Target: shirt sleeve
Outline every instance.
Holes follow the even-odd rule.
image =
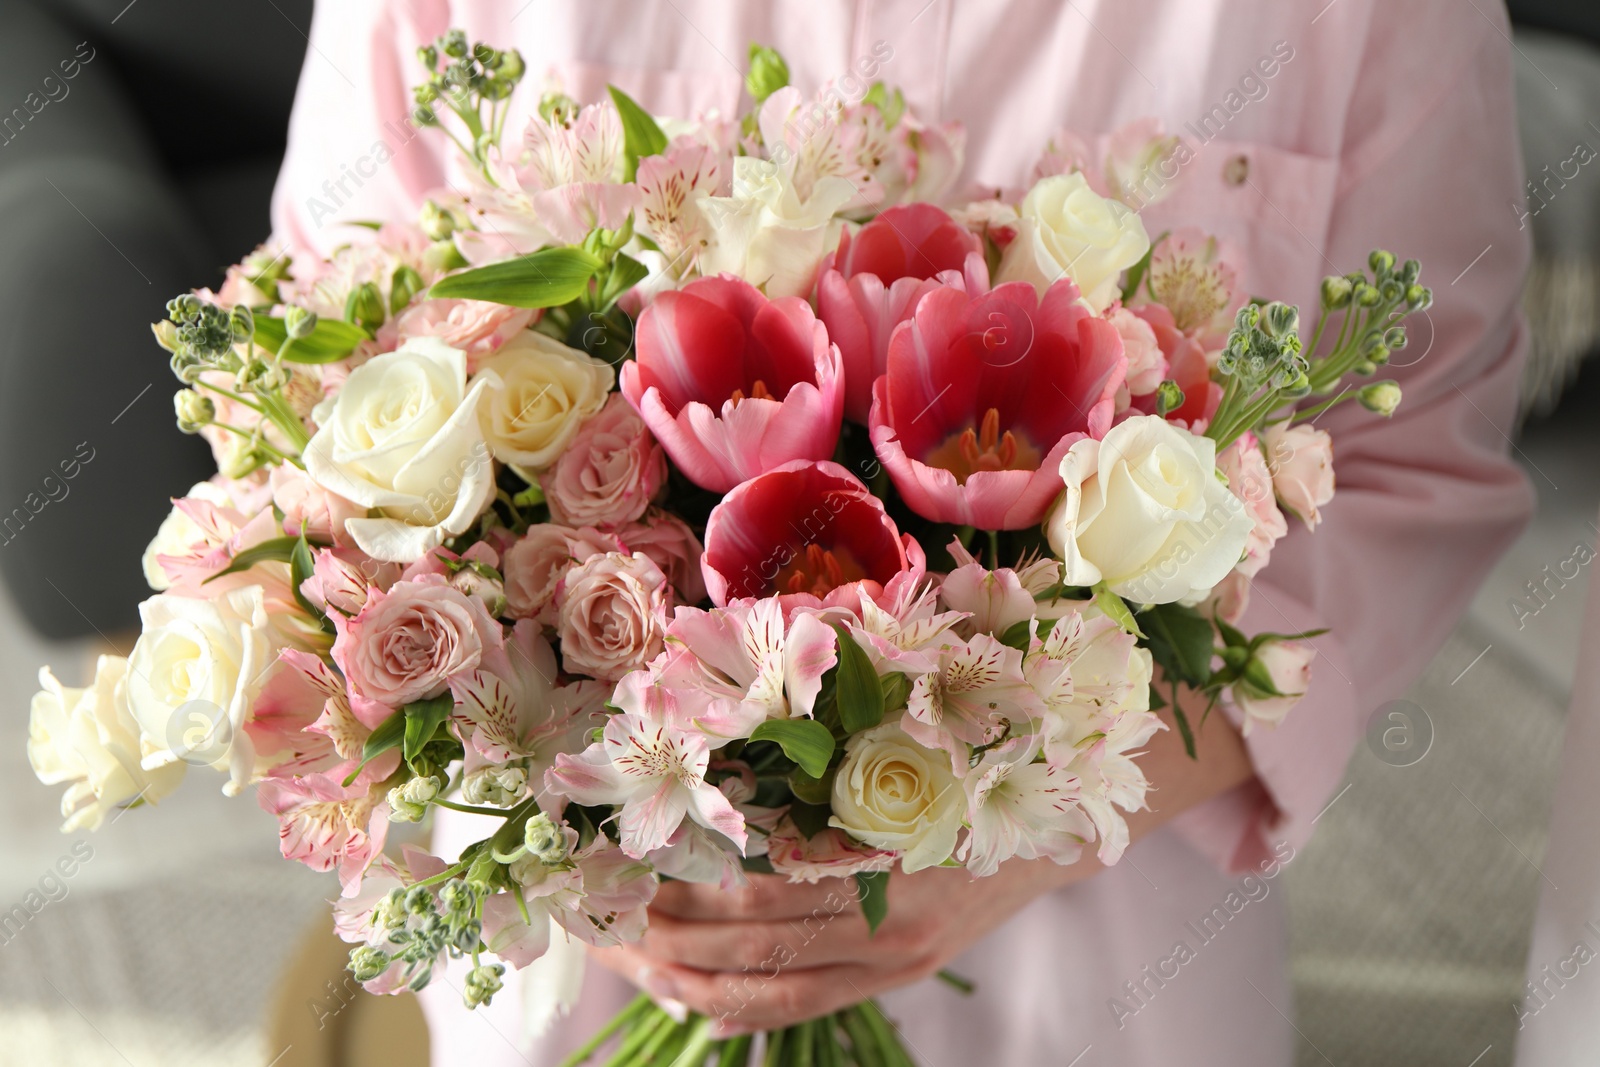
[[[1528,481],[1508,456],[1526,340],[1518,302],[1530,249],[1516,212],[1524,181],[1516,138],[1509,39],[1499,5],[1492,21],[1429,4],[1375,7],[1367,52],[1350,107],[1333,217],[1322,251],[1332,274],[1363,265],[1374,247],[1421,260],[1435,304],[1408,320],[1409,343],[1382,373],[1401,382],[1405,400],[1392,420],[1379,419],[1351,404],[1320,421],[1334,441],[1336,495],[1314,533],[1295,520],[1253,588],[1243,630],[1289,633],[1324,627],[1309,693],[1278,728],[1254,729],[1247,740],[1258,780],[1176,819],[1177,828],[1221,865],[1238,871],[1262,861],[1278,841],[1299,847],[1330,800],[1373,712],[1404,695],[1442,645],[1495,560],[1519,533],[1533,506]],[[1414,45],[1428,35],[1430,19],[1459,37],[1464,16],[1474,41],[1440,70],[1427,72],[1430,51]]]

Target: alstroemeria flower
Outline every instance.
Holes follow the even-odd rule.
[[[845,370],[845,416],[863,424],[870,414],[872,383],[886,370],[889,341],[897,325],[911,316],[923,294],[947,284],[976,295],[989,289],[988,271],[977,236],[934,205],[918,203],[889,208],[854,235],[842,233],[838,249],[824,260],[818,282],[817,301],[819,316],[827,327],[830,340],[838,345]]]
[[[936,652],[936,669],[915,680],[901,726],[907,735],[926,747],[943,749],[951,755],[953,773],[961,777],[968,771],[968,745],[989,745],[1024,729],[1042,713],[1042,704],[1023,674],[1022,653],[985,634],[977,634],[965,642],[951,640]]]
[[[697,280],[677,291],[663,293],[641,315],[637,329],[637,358],[622,367],[621,390],[674,462],[696,485],[724,493],[743,481],[794,460],[824,460],[832,455],[840,429],[844,384],[840,356],[806,302],[797,298],[768,299],[749,283],[727,276]]]
[[[1176,229],[1155,247],[1146,277],[1146,287],[1152,301],[1169,309],[1178,328],[1207,347],[1220,347],[1231,328],[1233,313],[1242,301],[1239,264],[1244,259],[1239,249],[1192,226]]]
[[[1080,784],[1077,778],[1063,769],[1035,760],[1037,741],[1017,739],[988,752],[963,782],[968,797],[970,832],[959,853],[975,878],[995,874],[1001,862],[1014,856],[1024,859],[1048,858],[1062,864],[1077,862],[1084,842],[1095,837],[1095,826],[1078,803]]]
[[[948,287],[924,295],[910,323],[897,329],[890,343],[887,373],[876,381],[870,423],[873,445],[908,506],[933,521],[997,530],[1027,527],[1041,521],[1061,486],[1055,469],[1073,443],[1088,436],[1099,438],[1111,427],[1115,396],[1127,367],[1120,336],[1112,325],[1083,307],[1075,284],[1061,280],[1037,299],[1031,285],[1007,284],[977,298]]]
[[[899,533],[880,500],[846,469],[834,463],[796,461],[736,486],[711,512],[707,525],[702,570],[710,597],[719,607],[739,598],[781,595],[787,606],[802,602],[808,606],[843,606],[856,613],[862,593],[876,598],[891,579],[908,570],[922,571],[923,553],[913,538]]]
[[[620,713],[607,720],[602,739],[577,757],[558,753],[554,767],[546,775],[547,788],[582,805],[621,805],[619,845],[627,855],[638,858],[665,846],[685,817],[725,835],[743,849],[747,840],[743,817],[718,788],[705,780],[711,750],[706,736],[650,718]]]
[[[388,828],[387,789],[373,778],[370,764],[349,787],[342,783],[358,766],[354,760],[336,765],[329,770],[295,778],[268,778],[259,784],[256,797],[262,808],[279,819],[280,852],[285,858],[301,862],[314,870],[326,872],[336,867],[346,896],[354,894],[368,865],[381,853]]]

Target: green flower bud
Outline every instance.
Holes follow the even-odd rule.
[[[467,1007],[472,1008],[490,1003],[492,996],[504,986],[501,979],[505,969],[502,964],[485,964],[472,969],[465,979],[464,998]]]
[[[411,886],[406,892],[404,900],[404,906],[407,913],[412,916],[436,917],[437,913],[434,898],[428,887],[419,884]]]
[[[789,85],[790,72],[786,62],[775,49],[752,43],[749,53],[749,63],[745,81],[746,87],[756,104],[760,104],[775,92]]]
[[[380,290],[375,283],[365,282],[352,290],[347,299],[344,311],[345,319],[373,332],[383,324],[387,316],[387,309]]]
[[[391,822],[416,822],[422,819],[430,802],[439,794],[442,785],[438,778],[431,776],[412,778],[400,786],[391,789],[388,794],[388,803],[391,809],[389,817]]]
[[[1175,380],[1168,379],[1160,383],[1156,392],[1157,398],[1157,414],[1164,417],[1170,412],[1182,407],[1186,398],[1184,392]]]
[[[469,917],[475,905],[475,894],[464,880],[457,878],[446,882],[439,891],[439,900],[446,917]]]
[[[186,434],[195,434],[215,420],[215,404],[211,399],[191,389],[183,389],[174,395],[174,404],[179,430]]]
[[[167,304],[168,315],[171,320],[181,325],[186,325],[195,321],[204,306],[200,300],[192,294],[185,293],[171,299]]]
[[[290,305],[285,309],[284,318],[285,329],[288,337],[292,339],[302,339],[311,335],[315,328],[317,321],[317,317],[315,313],[295,305]]]
[[[390,965],[390,957],[381,950],[370,946],[362,945],[351,950],[347,967],[357,981],[364,983],[377,979]]]
[[[460,59],[466,57],[469,53],[469,44],[464,30],[458,28],[449,30],[437,40],[437,46],[441,52],[454,59]]]
[[[1425,310],[1432,305],[1433,295],[1431,289],[1418,285],[1411,285],[1406,292],[1406,301],[1409,311],[1418,311]]]
[[[1362,307],[1370,308],[1378,305],[1382,299],[1381,290],[1364,280],[1355,285],[1354,301]]]
[[[175,352],[178,347],[178,336],[177,327],[170,321],[164,320],[161,322],[152,324],[151,328],[157,342],[161,347],[170,353]]]
[[[1350,304],[1353,291],[1353,287],[1349,279],[1341,276],[1329,276],[1322,279],[1321,292],[1322,307],[1327,310],[1337,310],[1345,308]]]
[[[1403,301],[1407,289],[1397,278],[1389,278],[1380,285],[1380,292],[1384,302],[1390,304],[1398,304]]]
[[[1299,313],[1297,307],[1274,301],[1266,305],[1264,311],[1264,328],[1268,335],[1275,338],[1284,338],[1298,333],[1299,323]]]
[[[1275,384],[1283,399],[1290,400],[1302,399],[1310,394],[1312,386],[1309,375],[1302,369],[1295,377],[1285,379],[1283,384]]]
[[[456,229],[456,219],[452,212],[442,207],[432,199],[425,201],[419,216],[419,225],[425,235],[432,241],[439,241],[449,239]]]
[[[524,842],[529,854],[549,865],[559,864],[567,859],[567,841],[562,829],[553,822],[547,814],[541,812],[525,824]]]
[[[1369,256],[1369,267],[1381,280],[1393,271],[1396,261],[1396,257],[1393,253],[1382,250],[1375,250]]]
[[[541,97],[538,108],[539,115],[546,121],[554,125],[567,126],[574,120],[579,110],[579,105],[574,99],[563,93],[548,90]]]
[[[390,890],[374,908],[373,923],[378,929],[390,931],[401,930],[406,926],[408,915],[406,908],[406,890],[397,887]]]
[[[416,270],[407,265],[403,264],[396,268],[391,277],[389,306],[391,314],[396,314],[405,309],[418,294],[427,288],[426,282]]]
[[[466,775],[462,783],[462,800],[469,804],[508,807],[521,799],[527,784],[527,773],[523,768],[514,766],[480,768]]]
[[[1378,363],[1370,361],[1363,361],[1355,365],[1353,369],[1354,373],[1361,376],[1370,376],[1376,373],[1378,368]]]
[[[1383,336],[1384,344],[1391,350],[1403,349],[1408,342],[1408,337],[1404,326],[1395,326],[1386,331]]]
[[[1387,418],[1393,415],[1401,402],[1402,394],[1398,383],[1391,380],[1370,383],[1359,390],[1359,400],[1368,410]]]
[[[423,264],[429,271],[440,274],[469,265],[451,240],[441,240],[433,243],[423,253]]]
[[[514,84],[520,81],[526,72],[525,62],[519,51],[514,49],[499,54],[495,70],[498,77],[510,83]]]
[[[1421,264],[1417,259],[1407,259],[1402,266],[1400,274],[1400,279],[1405,286],[1411,286],[1416,283],[1420,275]]]
[[[250,341],[254,334],[254,317],[251,308],[241,305],[233,308],[230,315],[233,343],[240,344]]]
[[[417,55],[420,62],[429,72],[436,71],[438,64],[438,51],[433,45],[425,45],[418,48]]]

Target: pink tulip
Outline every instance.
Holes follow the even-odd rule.
[[[710,598],[720,607],[740,598],[783,595],[785,606],[841,606],[857,612],[861,595],[877,599],[886,584],[902,572],[923,567],[923,551],[909,535],[902,536],[877,497],[843,467],[831,462],[793,462],[739,485],[713,509],[708,519],[702,568]]]
[[[925,295],[910,321],[897,329],[891,341],[886,374],[875,382],[869,423],[874,447],[908,506],[931,520],[992,530],[1021,528],[1039,523],[1062,487],[1056,468],[1072,444],[1088,435],[1100,439],[1111,426],[1117,392],[1125,376],[1126,360],[1118,330],[1082,305],[1076,285],[1065,279],[1053,284],[1040,299],[1029,285],[1006,284],[978,297],[947,287]]]
[[[845,414],[854,421],[865,423],[870,412],[872,384],[886,368],[889,342],[896,326],[911,316],[922,296],[940,286],[955,286],[975,295],[989,288],[988,272],[977,236],[938,208],[922,202],[889,208],[851,237],[842,234],[838,250],[823,261],[817,292],[818,311],[832,341],[838,345],[845,370]]]
[[[767,299],[755,287],[730,275],[694,281],[680,290],[661,294],[641,315],[637,330],[637,358],[622,368],[621,390],[674,462],[696,485],[724,493],[743,481],[794,460],[822,460],[832,455],[840,428],[845,383],[839,354],[806,302],[798,298]]]

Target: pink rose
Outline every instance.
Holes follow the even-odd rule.
[[[1106,317],[1121,336],[1128,365],[1125,389],[1129,395],[1143,395],[1153,393],[1167,376],[1167,362],[1153,328],[1142,318],[1126,308],[1119,307]],[[1119,398],[1119,407],[1125,406]]]
[[[345,530],[346,519],[367,517],[367,508],[332,493],[313,483],[302,469],[285,464],[272,469],[269,479],[273,503],[284,515],[282,526],[286,536],[299,536],[303,531],[308,538],[342,545],[353,546]]]
[[[1245,716],[1244,731],[1247,735],[1255,725],[1277,726],[1306,693],[1311,681],[1311,666],[1317,652],[1309,643],[1294,641],[1267,641],[1253,655],[1254,665],[1263,668],[1276,695],[1250,683],[1249,674],[1232,688],[1234,703]]]
[[[1238,626],[1248,606],[1250,597],[1250,580],[1236,569],[1225,576],[1197,606],[1199,613],[1208,618],[1215,618],[1234,626]]]
[[[1253,434],[1247,432],[1216,456],[1216,468],[1227,478],[1229,490],[1243,505],[1255,524],[1245,543],[1244,556],[1235,569],[1247,577],[1253,577],[1266,567],[1273,544],[1287,533],[1287,522],[1277,507],[1273,491],[1273,480],[1258,442]]]
[[[407,565],[400,578],[404,581],[415,580],[425,574],[438,575],[453,587],[470,596],[480,599],[492,615],[497,616],[503,613],[505,606],[505,592],[499,572],[501,557],[492,545],[480,540],[459,555],[445,548],[437,548]]]
[[[568,570],[597,554],[627,551],[616,535],[599,531],[589,527],[575,528],[555,523],[533,525],[523,537],[505,551],[503,571],[509,616],[516,619],[526,618],[553,625],[556,620],[554,602]]]
[[[650,557],[665,574],[684,604],[698,604],[707,594],[701,567],[702,545],[689,526],[676,516],[663,511],[654,510],[641,521],[625,524],[615,531],[629,552],[641,552]]]
[[[816,883],[825,877],[846,877],[855,874],[890,870],[898,856],[895,852],[877,849],[856,840],[839,829],[827,828],[809,838],[800,832],[788,816],[784,816],[770,833],[767,844],[767,855],[775,873],[786,875],[790,882]]]
[[[646,555],[610,552],[592,557],[568,572],[558,599],[558,630],[564,664],[569,671],[613,683],[631,671],[642,668],[662,651],[670,599],[667,578]]]
[[[414,581],[398,583],[386,592],[372,588],[361,611],[351,619],[331,615],[338,634],[331,653],[353,689],[360,695],[392,707],[440,694],[452,676],[477,667],[486,648],[497,648],[503,644],[502,628],[488,613],[482,602],[449,586],[438,576],[428,575]]]
[[[378,339],[381,347],[389,352],[418,337],[435,337],[468,355],[469,373],[476,371],[478,361],[495,351],[511,338],[535,321],[536,312],[485,301],[462,299],[429,299],[413,305],[380,329]]]
[[[1266,459],[1277,495],[1284,505],[1313,530],[1320,521],[1319,508],[1331,502],[1335,490],[1335,476],[1332,459],[1332,441],[1328,433],[1308,425],[1290,426],[1278,424],[1265,431]]]
[[[549,474],[540,480],[553,516],[559,522],[576,525],[609,525],[635,520],[643,514],[667,477],[666,457],[645,425],[620,394],[612,394],[601,411],[584,422]]]
[[[376,561],[354,549],[336,548],[322,548],[314,551],[312,575],[301,583],[301,593],[312,603],[324,611],[333,610],[350,616],[359,613],[366,604],[371,589],[386,591],[401,578],[399,564]]]

